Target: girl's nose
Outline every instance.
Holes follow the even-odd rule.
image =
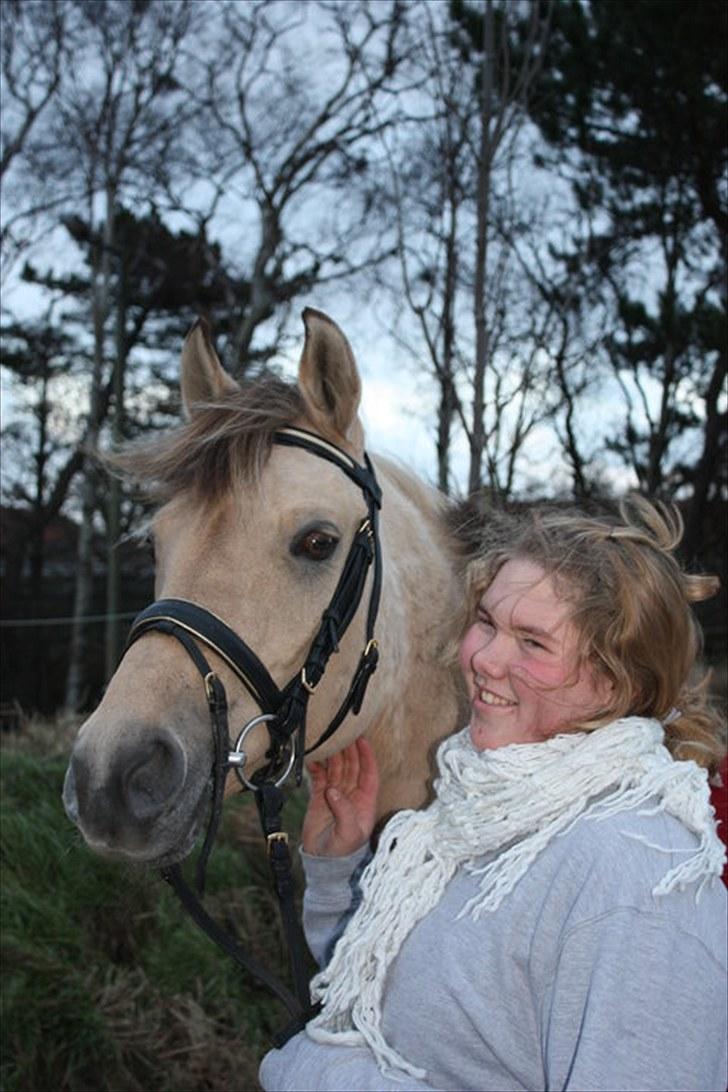
[[[507,664],[508,650],[505,638],[499,634],[494,636],[477,648],[472,657],[472,666],[476,674],[502,678],[507,674]]]

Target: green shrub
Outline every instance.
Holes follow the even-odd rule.
[[[56,757],[41,758],[6,747],[2,755],[2,903],[3,957],[1,1086],[4,1092],[82,1092],[86,1090],[185,1090],[257,1088],[256,1067],[273,1031],[287,1021],[282,1006],[251,981],[193,925],[159,875],[110,863],[92,856],[64,814],[60,798],[66,760]],[[228,800],[218,843],[210,862],[206,906],[221,923],[236,929],[242,942],[285,978],[285,958],[261,840],[255,833],[254,805],[247,799]],[[298,829],[305,801],[300,793],[286,807],[287,827]]]

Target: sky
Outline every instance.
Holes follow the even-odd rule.
[[[436,393],[434,383],[409,359],[390,333],[397,320],[392,304],[355,289],[346,294],[331,284],[296,302],[296,313],[306,306],[318,307],[337,321],[349,338],[363,377],[362,415],[370,449],[397,457],[426,480],[435,482],[437,474],[435,443]],[[524,488],[535,473],[553,487],[568,487],[568,473],[552,431],[538,427],[528,439],[519,486]],[[250,208],[238,200],[220,209],[228,230],[224,240],[231,253],[243,253],[257,229],[255,221],[245,221]],[[79,261],[78,252],[59,235],[47,243],[37,257],[41,266],[52,263],[59,272]],[[599,405],[591,409],[585,406],[580,413],[583,431],[596,435],[619,404],[606,387]],[[37,295],[11,278],[3,297],[3,306],[11,307],[18,317],[38,312]],[[452,474],[454,491],[463,493],[468,475],[468,453],[464,436],[457,434],[452,447]],[[4,370],[0,390],[0,417],[4,426],[16,414],[24,412],[22,404],[12,396]],[[287,374],[294,375],[303,333],[302,325],[294,313],[290,326],[292,348],[282,363]],[[633,482],[615,470],[613,476],[618,488]],[[308,46],[315,47],[318,40],[308,35]],[[213,237],[222,237],[218,221]]]
[[[359,297],[329,287],[297,302],[290,324],[290,348],[274,362],[288,378],[294,379],[303,342],[303,323],[299,316],[306,305],[325,312],[341,326],[351,343],[362,379],[362,399],[360,412],[369,451],[398,459],[431,485],[437,482],[437,464],[435,440],[436,394],[433,381],[419,370],[416,364],[395,341],[388,329],[394,318],[381,304],[372,311],[362,306]],[[548,481],[551,489],[569,489],[568,470],[551,429],[537,427],[528,442],[518,483],[522,490],[533,476]],[[451,493],[462,496],[466,493],[469,463],[466,438],[459,432],[454,436],[451,454]],[[38,315],[38,297],[34,288],[15,283],[10,285],[2,304],[19,317]],[[24,412],[23,404],[14,396],[7,369],[0,367],[0,425],[4,428],[8,422]],[[604,426],[605,404],[603,400],[593,409],[585,408],[583,422],[587,430],[592,416],[594,428]],[[634,484],[630,475],[614,465],[610,475],[616,489],[626,489]],[[52,247],[54,263],[58,267],[58,245]],[[615,414],[619,404],[615,397],[613,404]]]
[[[276,363],[287,377],[295,379],[303,338],[303,321],[297,317],[306,305],[322,310],[341,325],[352,344],[362,378],[362,401],[360,413],[370,449],[399,459],[428,481],[435,482],[437,473],[433,430],[434,399],[426,379],[416,376],[414,365],[402,359],[402,351],[394,346],[377,318],[372,321],[349,296],[330,291],[322,291],[297,302],[291,324],[292,349],[277,359]],[[38,316],[40,295],[35,288],[12,281],[3,294],[2,307],[18,319]],[[24,410],[22,402],[14,395],[10,373],[0,365],[0,427],[4,427]],[[53,256],[53,263],[58,269],[58,245],[49,245],[48,257]],[[462,471],[464,480],[468,471],[462,451]],[[38,259],[42,266],[45,258],[41,250]],[[70,264],[72,248],[66,247]]]

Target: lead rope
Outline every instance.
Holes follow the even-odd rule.
[[[185,647],[204,680],[214,744],[213,791],[209,822],[196,868],[196,894],[189,886],[178,863],[162,870],[162,877],[172,887],[184,908],[200,929],[244,970],[258,979],[284,1004],[291,1017],[289,1023],[272,1038],[278,1048],[301,1029],[319,1011],[320,1005],[311,1005],[305,941],[295,905],[295,886],[287,834],[282,830],[281,815],[284,798],[279,788],[271,782],[263,782],[254,792],[266,844],[276,898],[288,952],[294,989],[293,993],[215,922],[202,905],[207,865],[221,819],[226,775],[229,737],[226,694],[222,683],[212,670],[204,655],[186,632],[171,621],[154,627],[176,638]]]
[[[284,796],[280,789],[271,782],[263,782],[255,796],[262,827],[266,840],[269,863],[288,949],[290,969],[295,993],[300,1011],[294,1015],[294,1020],[278,1033],[275,1045],[280,1046],[304,1027],[308,1020],[318,1013],[320,1006],[311,1004],[305,939],[295,904],[295,889],[288,835],[282,828],[281,818]]]
[[[174,865],[162,872],[163,877],[172,887],[184,908],[199,928],[247,973],[251,975],[269,989],[282,1003],[288,1011],[292,1019],[281,1031],[273,1034],[272,1040],[276,1048],[284,1045],[287,1040],[304,1028],[306,1024],[319,1010],[319,1004],[312,1007],[306,981],[306,996],[302,998],[295,995],[274,975],[262,964],[242,948],[229,934],[224,931],[206,911],[183,877],[179,865]]]

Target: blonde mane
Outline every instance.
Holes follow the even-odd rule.
[[[447,497],[430,486],[416,475],[400,462],[389,457],[377,456],[376,461],[378,466],[382,467],[387,476],[404,496],[422,512],[432,510],[444,519],[450,507],[451,503]]]
[[[142,484],[149,495],[158,501],[166,501],[179,492],[188,491],[213,502],[226,491],[257,480],[270,452],[273,434],[280,428],[303,416],[304,404],[298,387],[275,376],[265,376],[242,384],[240,390],[215,401],[197,404],[190,419],[160,435],[132,442],[114,453],[101,456],[104,463],[114,470]]]

